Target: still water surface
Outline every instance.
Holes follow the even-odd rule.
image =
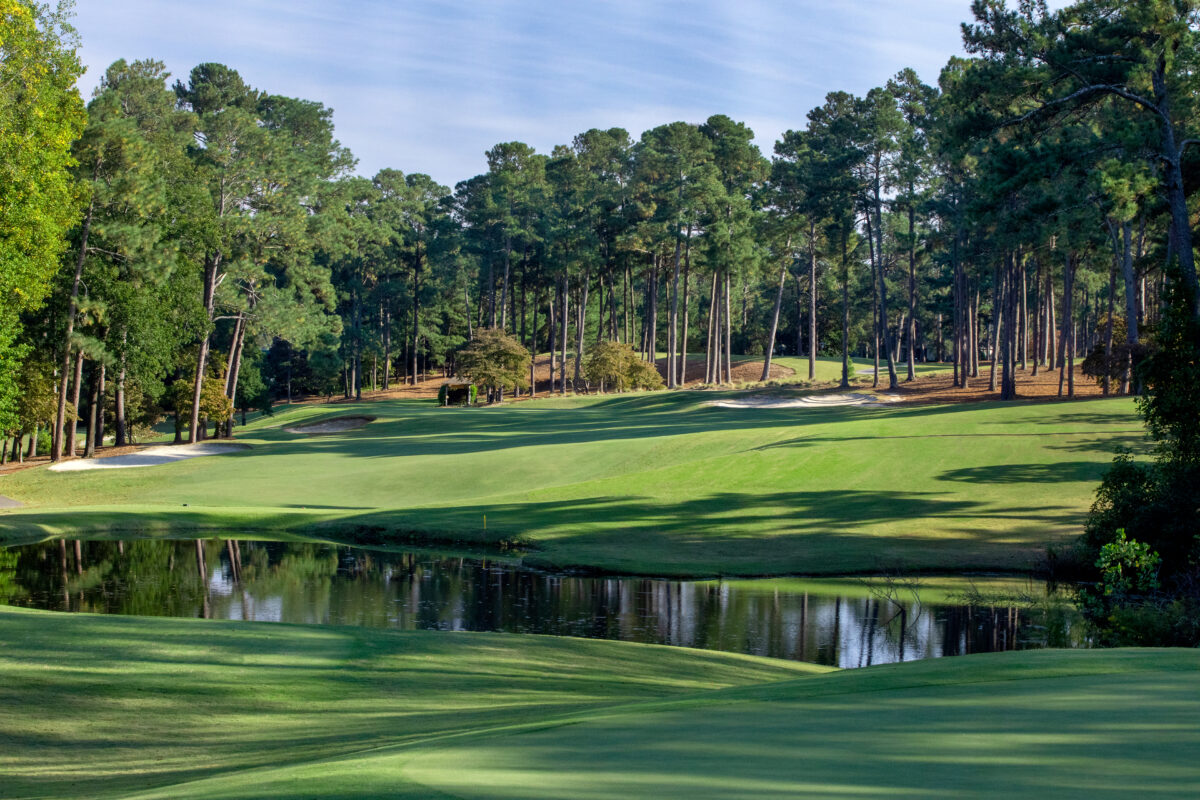
[[[466,630],[562,635],[695,647],[799,660],[844,668],[978,652],[1086,644],[1083,627],[1068,602],[1024,581],[925,579],[914,585],[876,579],[685,581],[622,577],[583,577],[534,571],[512,562],[415,552],[383,551],[313,543],[279,543],[225,540],[137,540],[121,542],[55,542],[0,550],[0,602],[51,610],[360,626],[404,630]]]

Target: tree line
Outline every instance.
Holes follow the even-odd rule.
[[[94,450],[110,428],[118,447],[167,414],[177,419],[177,441],[232,435],[235,413],[301,394],[351,395],[459,370],[463,350],[485,330],[504,332],[549,367],[549,381],[529,377],[516,391],[581,392],[600,374],[608,387],[628,383],[611,365],[639,357],[675,389],[700,374],[707,384],[731,384],[738,359],[761,356],[764,382],[776,354],[803,357],[811,380],[819,357],[840,358],[842,386],[850,384],[852,356],[874,359],[876,386],[913,380],[919,362],[949,362],[956,387],[985,381],[1005,399],[1017,397],[1017,373],[1058,370],[1060,395],[1073,395],[1078,372],[1102,383],[1105,393],[1139,392],[1139,371],[1173,285],[1197,288],[1192,236],[1197,178],[1196,4],[1190,0],[1086,0],[1052,13],[1040,2],[975,1],[963,33],[968,56],[951,58],[934,85],[907,69],[862,96],[834,90],[763,154],[748,126],[725,115],[660,125],[635,137],[621,128],[587,130],[545,154],[517,141],[488,150],[486,172],[447,188],[423,173],[385,169],[369,179],[354,174],[355,158],[335,139],[332,114],[323,104],[252,88],[229,66],[203,63],[176,81],[157,60],[119,61],[109,67],[86,107],[72,85],[82,72],[66,14],[21,0],[0,0],[4,34],[0,86],[0,210],[0,428],[5,458],[48,446],[54,459]]]

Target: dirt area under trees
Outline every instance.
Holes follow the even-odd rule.
[[[898,389],[888,391],[886,371],[881,371],[879,391],[895,393],[903,403],[949,403],[1000,400],[1000,392],[989,388],[989,367],[981,364],[979,377],[969,379],[967,388],[954,388],[952,372],[919,377],[912,382],[905,382],[900,370]],[[1031,367],[1024,371],[1016,370],[1016,389],[1018,399],[1039,400],[1058,400],[1059,371],[1040,368],[1037,376],[1033,376]],[[1083,375],[1076,364],[1074,394],[1075,399],[1103,397],[1103,389],[1093,380]],[[1064,379],[1062,399],[1072,399],[1067,396],[1068,387]],[[1111,393],[1116,396],[1119,386],[1114,385]],[[1001,379],[998,373],[996,381],[998,387]]]
[[[967,388],[954,388],[952,371],[931,375],[920,375],[912,382],[905,382],[903,365],[898,368],[899,385],[895,391],[888,390],[886,370],[881,370],[879,387],[869,387],[870,371],[857,371],[856,391],[868,388],[881,394],[895,395],[895,399],[887,398],[884,402],[919,403],[949,403],[1000,400],[1000,392],[989,388],[989,363],[981,363],[979,377],[969,379]],[[1018,399],[1049,400],[1058,398],[1059,371],[1040,368],[1035,377],[1031,366],[1026,370],[1015,373]],[[387,399],[425,399],[436,398],[440,386],[446,379],[439,375],[423,376],[417,386],[395,385],[388,390],[363,391],[363,400],[368,401]],[[762,362],[760,358],[747,359],[743,357],[736,361],[733,368],[733,377],[735,385],[756,384],[761,376]],[[1103,397],[1102,388],[1093,380],[1083,375],[1077,363],[1075,373],[1075,399]],[[537,394],[546,395],[550,388],[550,358],[544,355],[537,358],[534,366]],[[692,388],[703,385],[705,366],[703,356],[691,355],[688,360],[685,387]],[[770,381],[782,381],[796,373],[791,368],[772,363]],[[665,358],[657,361],[660,373],[665,373]],[[568,361],[568,378],[573,374],[573,362]],[[325,398],[311,398],[302,402],[324,402]],[[518,398],[508,397],[505,401],[529,399],[524,394]],[[1062,399],[1068,399],[1065,380]],[[336,397],[333,402],[353,402]],[[1111,393],[1115,395],[1119,387],[1114,385]]]

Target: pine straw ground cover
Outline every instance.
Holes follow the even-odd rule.
[[[705,403],[722,395],[712,392],[657,393],[541,400],[486,409],[440,409],[433,402],[399,401],[297,406],[239,429],[238,440],[254,445],[250,451],[141,469],[54,474],[39,467],[0,478],[0,492],[28,505],[0,513],[0,542],[29,542],[51,535],[102,536],[120,533],[326,538],[375,543],[514,543],[528,547],[527,560],[546,565],[677,576],[853,573],[883,570],[1028,570],[1044,555],[1046,545],[1077,535],[1098,481],[1118,446],[1145,447],[1140,423],[1128,398],[1054,403],[897,404],[886,408],[715,409]],[[363,429],[317,437],[286,432],[286,427],[354,413],[378,418]]]
[[[1019,652],[940,659],[847,671],[738,655],[616,642],[498,634],[411,632],[0,610],[0,796],[12,800],[91,798],[202,800],[388,798],[841,798],[850,797],[1055,798],[1196,797],[1200,786],[1200,651],[1143,650]]]

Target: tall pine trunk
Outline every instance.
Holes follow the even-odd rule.
[[[783,292],[787,276],[787,262],[790,257],[790,238],[786,248],[788,252],[780,269],[778,288],[773,311],[771,324],[766,348],[762,373],[759,380],[764,382],[769,379],[771,363],[775,344],[783,297]]]
[[[808,349],[808,360],[809,364],[808,377],[810,382],[815,381],[815,369],[818,346],[817,335],[817,265],[815,245],[816,238],[815,227],[815,222],[810,221],[809,242],[809,311],[808,318],[809,326]],[[799,348],[796,355],[799,356]]]
[[[717,274],[714,269],[711,282],[706,345],[705,370],[705,383],[710,385],[716,383],[715,358],[715,340],[716,320],[718,313],[718,293]]]
[[[561,369],[560,394],[565,395],[567,382],[567,362],[569,327],[569,277],[564,270],[562,289],[562,308],[561,323],[562,327],[561,348]]]
[[[724,342],[724,364],[726,381],[729,385],[733,385],[732,370],[731,336],[732,324],[730,301],[731,297],[731,283],[730,272],[725,270],[724,295],[725,302],[724,313],[725,319]]]
[[[422,265],[422,255],[419,241],[416,247],[416,258],[413,273],[412,333],[412,351],[411,355],[412,361],[413,387],[417,385],[419,372],[418,354],[419,350],[420,332],[419,318],[420,310],[420,276]],[[506,255],[505,286],[507,287],[508,276],[507,261],[507,253]]]
[[[72,387],[73,396],[72,400],[75,410],[75,414],[67,425],[64,453],[69,459],[77,456],[77,431],[80,402],[83,366],[83,351],[76,351]]]
[[[1058,362],[1060,371],[1059,376],[1058,396],[1062,398],[1064,382],[1069,383],[1069,396],[1074,397],[1073,377],[1074,351],[1074,328],[1073,289],[1075,268],[1076,268],[1074,253],[1068,253],[1064,272],[1061,328],[1058,340]]]
[[[236,394],[242,355],[248,321],[245,312],[240,312],[236,318],[234,332],[231,342],[224,391],[225,395],[236,408]],[[233,420],[232,415],[229,420],[221,421],[218,425],[218,430],[223,430],[223,434],[228,438],[232,437]]]
[[[537,340],[537,335],[538,327],[537,322],[539,293],[535,289],[532,307],[532,323],[531,327],[530,348],[532,355],[530,362],[530,384],[529,391],[530,397],[536,396],[536,376],[535,367],[538,353]]]
[[[575,359],[573,374],[574,391],[578,392],[578,388],[582,380],[582,365],[583,351],[586,329],[586,313],[590,288],[590,269],[586,269],[579,288],[580,298],[576,308],[577,321]]]
[[[69,371],[73,346],[72,340],[77,313],[79,291],[82,279],[82,273],[88,249],[88,241],[94,213],[94,199],[89,205],[81,230],[81,238],[66,319],[66,326],[63,350],[62,373],[59,387],[57,408],[52,438],[51,461],[58,461],[63,450],[63,429],[65,421]],[[93,174],[94,182],[99,168],[98,161]],[[74,441],[70,449],[73,457],[74,451]]]
[[[1048,267],[1045,286],[1046,294],[1045,300],[1047,317],[1046,338],[1045,344],[1046,348],[1048,369],[1052,371],[1058,369],[1061,362],[1058,357],[1058,333],[1056,315],[1056,308],[1052,267]]]
[[[972,292],[971,321],[971,378],[979,378],[979,373],[980,333],[981,327],[980,309],[981,293],[977,281]]]
[[[215,304],[215,294],[222,257],[219,253],[206,257],[203,285],[203,305],[206,317],[204,334],[201,340],[198,352],[191,413],[189,424],[189,441],[195,442],[199,439],[201,396],[211,341]]]
[[[1001,276],[1000,268],[998,264],[993,268],[993,291],[989,355],[990,353],[989,391],[995,392],[997,388],[996,378],[997,374],[998,348],[1001,325],[1001,288],[1000,284]]]
[[[1130,393],[1132,384],[1132,354],[1139,340],[1138,322],[1139,317],[1136,294],[1136,281],[1133,267],[1132,244],[1133,234],[1132,221],[1126,221],[1122,226],[1122,272],[1124,283],[1124,288],[1126,319],[1126,339],[1127,349],[1122,382],[1122,393]]]
[[[682,308],[682,321],[680,335],[680,344],[681,356],[680,360],[678,384],[683,387],[687,382],[687,368],[688,346],[690,270],[690,245],[692,230],[692,226],[689,222],[687,229],[687,237],[684,250],[684,274]]]
[[[1044,350],[1043,344],[1045,335],[1044,322],[1044,296],[1042,285],[1043,259],[1038,259],[1036,266],[1036,272],[1034,282],[1034,325],[1032,346],[1033,352],[1032,360],[1033,364],[1032,374],[1037,377]]]
[[[1103,379],[1103,395],[1109,397],[1111,390],[1110,366],[1112,362],[1113,344],[1113,317],[1115,309],[1116,280],[1117,268],[1117,258],[1115,255],[1110,267],[1107,308],[1107,317],[1104,334],[1105,362],[1105,367]]]
[[[889,379],[889,389],[894,390],[898,385],[891,335],[891,330],[888,320],[888,301],[883,244],[881,185],[877,179],[874,185],[874,201],[876,218],[875,232],[876,240],[875,255],[878,263],[879,303],[878,319],[883,328],[879,333],[886,353]]]
[[[1019,256],[1016,263],[1019,270],[1019,277],[1018,314],[1020,334],[1019,339],[1019,358],[1021,371],[1025,371],[1027,367],[1027,354],[1029,342],[1029,322],[1027,272],[1023,260]]]
[[[128,434],[126,414],[126,378],[127,374],[125,348],[127,337],[127,331],[122,331],[122,347],[117,378],[114,409],[115,415],[114,425],[115,429],[115,439],[114,446],[121,447],[128,444]]]
[[[872,314],[873,374],[872,387],[877,388],[879,384],[879,373],[880,361],[879,357],[880,339],[879,271],[875,249],[875,240],[873,232],[873,223],[870,211],[866,213],[867,234],[872,282]]]
[[[390,310],[385,303],[381,309],[381,322],[384,351],[383,376],[383,388],[386,392],[390,387],[391,371],[391,333]],[[466,323],[470,326],[469,309]]]
[[[849,388],[849,366],[850,362],[849,351],[849,270],[847,249],[848,245],[847,236],[843,232],[842,239],[841,265],[842,269],[842,304],[843,308],[842,333],[842,372],[840,384],[840,388],[845,389]]]
[[[103,361],[99,361],[93,371],[92,384],[92,392],[87,442],[85,446],[85,457],[89,458],[94,457],[97,448],[102,446],[104,422],[104,405],[106,366]]]
[[[500,329],[507,329],[507,315],[508,307],[507,305],[512,247],[511,242],[511,237],[506,236],[504,252],[504,266],[500,299]]]
[[[553,394],[556,388],[555,379],[557,362],[556,341],[557,330],[556,325],[557,318],[556,311],[560,289],[557,280],[554,284],[555,291],[548,299],[549,377],[549,393]]]
[[[915,378],[916,320],[915,322],[916,308],[915,214],[911,201],[908,205],[909,248],[909,268],[907,325],[905,329],[907,353],[906,362],[907,371],[906,376],[906,382],[912,382]],[[910,182],[910,198],[912,195],[912,186]]]
[[[667,382],[668,388],[677,388],[676,350],[677,352],[679,284],[681,268],[681,261],[682,245],[677,235],[674,251],[670,315],[668,336],[667,373]]]

